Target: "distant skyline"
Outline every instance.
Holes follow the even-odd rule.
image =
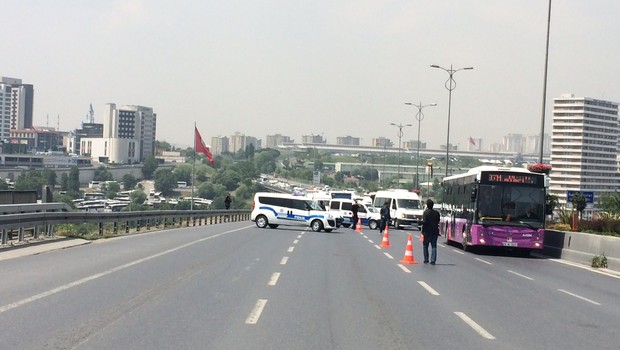
[[[195,1],[139,0],[86,2],[75,0],[36,2],[8,0],[1,5],[5,30],[0,58],[0,76],[16,78],[34,86],[34,126],[56,126],[59,115],[61,130],[75,129],[85,120],[92,102],[96,122],[101,123],[105,103],[149,106],[157,113],[157,139],[182,147],[192,146],[194,121],[206,141],[217,135],[228,136],[236,131],[263,139],[269,134],[285,134],[299,142],[302,134],[322,134],[333,144],[338,136],[358,136],[366,146],[372,138],[385,137],[397,142],[397,129],[389,123],[413,125],[404,129],[403,141],[417,139],[416,108],[405,103],[437,103],[437,107],[425,107],[420,139],[433,149],[445,144],[448,106],[447,73],[430,67],[431,63],[448,68],[475,67],[455,74],[456,88],[452,93],[450,142],[466,148],[469,137],[485,139],[485,143],[499,143],[505,134],[539,135],[540,129],[548,0],[408,1],[359,0],[321,1],[241,1]],[[545,130],[550,134],[553,99],[566,93],[616,102],[620,101],[620,68],[615,59],[620,56],[620,2],[611,0],[554,0],[552,6]]]

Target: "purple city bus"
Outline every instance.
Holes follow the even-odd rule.
[[[546,196],[546,175],[529,171],[523,168],[506,168],[491,166],[481,166],[471,169],[467,173],[446,177],[443,182],[444,192],[440,229],[441,235],[445,237],[448,243],[458,243],[466,250],[478,246],[510,248],[528,256],[531,250],[539,250],[543,249]]]

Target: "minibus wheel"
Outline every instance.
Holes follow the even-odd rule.
[[[255,218],[256,226],[260,228],[264,228],[267,227],[268,223],[266,216],[262,215],[260,215]]]
[[[319,220],[314,220],[313,222],[312,220],[311,227],[312,231],[316,232],[320,232],[323,228],[323,223]]]

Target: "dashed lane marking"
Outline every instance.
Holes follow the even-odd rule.
[[[269,286],[275,286],[280,276],[280,272],[276,272],[274,273],[273,273],[268,283]]]
[[[597,302],[579,295],[572,293],[562,289],[559,289],[557,290],[566,294],[574,297],[587,302],[591,303],[595,305],[601,305],[601,304]]]
[[[466,315],[465,313],[461,312],[453,312],[473,329],[484,338],[491,340],[495,339],[495,337]]]
[[[432,295],[439,296],[440,294],[431,287],[426,282],[422,281],[418,281],[418,283]]]
[[[264,299],[259,299],[255,305],[253,310],[251,312],[247,318],[245,322],[247,324],[255,324],[257,323],[264,308],[268,300]]]
[[[490,262],[479,258],[476,258],[474,259],[489,265],[494,265]]]
[[[284,256],[286,257],[283,257],[280,263],[281,265],[285,265],[287,262],[289,258],[290,257]]]
[[[411,273],[411,271],[402,264],[397,264],[403,271],[407,273]]]
[[[524,275],[511,270],[506,270],[509,272],[520,277],[530,280],[535,280],[532,278]]]

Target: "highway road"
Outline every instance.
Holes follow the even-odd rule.
[[[259,229],[249,221],[191,228],[180,228],[98,241],[92,244],[0,261],[2,272],[0,288],[0,343],[3,349],[590,349],[617,349],[620,342],[620,280],[618,276],[542,257],[522,258],[501,253],[465,253],[458,248],[440,244],[436,266],[423,264],[419,231],[390,230],[390,248],[380,248],[381,238],[378,231],[341,229],[331,233],[317,233],[297,228]],[[413,235],[415,265],[401,265],[409,233]]]

